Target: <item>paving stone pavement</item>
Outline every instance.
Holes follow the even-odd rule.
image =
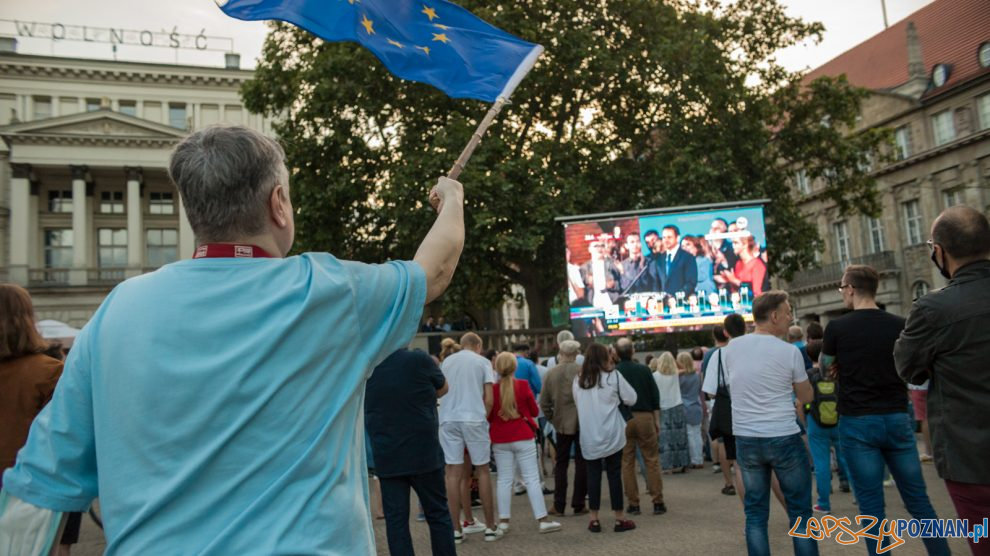
[[[713,474],[708,463],[703,470],[694,470],[682,475],[663,475],[664,496],[669,512],[661,516],[645,514],[634,518],[637,530],[621,533],[612,532],[613,519],[610,511],[602,511],[603,532],[595,535],[587,531],[588,516],[559,518],[564,530],[548,534],[539,534],[526,496],[513,496],[511,529],[501,541],[485,543],[481,534],[470,535],[457,551],[464,556],[485,555],[567,556],[620,554],[624,556],[653,555],[685,555],[726,556],[745,553],[744,517],[739,497],[721,495],[722,476]],[[771,548],[774,554],[792,554],[791,541],[787,534],[786,514],[776,501],[772,499],[769,526]],[[955,518],[955,513],[943,482],[939,480],[932,465],[926,463],[923,467],[929,495],[940,518]],[[96,556],[104,550],[102,532],[85,516],[80,542],[71,553],[76,556]],[[835,492],[832,496],[833,515],[855,517],[856,509],[851,494],[840,493],[835,480]],[[819,542],[821,555],[862,555],[866,551],[864,545],[840,546],[834,539]],[[417,554],[430,555],[428,525],[412,520],[410,525]],[[888,518],[909,518],[895,488],[884,488]],[[907,539],[903,546],[888,553],[898,556],[925,555],[923,544],[918,539]],[[376,520],[374,527],[379,555],[388,554],[383,520]],[[949,544],[954,554],[970,554],[963,539],[950,539]],[[644,511],[648,509],[644,478],[638,477]],[[603,484],[603,508],[609,508],[607,486]],[[415,498],[412,499],[412,515],[415,516]],[[480,507],[476,515],[483,520]]]

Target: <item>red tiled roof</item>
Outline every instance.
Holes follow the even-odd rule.
[[[990,68],[979,67],[978,52],[981,43],[990,41],[990,2],[986,0],[936,0],[874,36],[805,75],[805,82],[821,76],[836,76],[844,73],[852,84],[874,90],[890,89],[906,83],[909,79],[908,68],[907,27],[909,22],[914,22],[920,42],[926,77],[930,77],[933,67],[937,64],[950,64],[950,77],[945,84],[937,89],[931,89],[924,95],[928,96],[940,93],[979,75],[990,72]]]

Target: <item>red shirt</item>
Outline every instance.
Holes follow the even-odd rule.
[[[500,404],[500,382],[493,384],[493,395],[494,402],[488,418],[492,443],[508,443],[526,440],[531,440],[535,438],[535,420],[539,410],[528,382],[523,380],[513,379],[515,398],[516,404],[520,417],[508,421],[499,416]]]

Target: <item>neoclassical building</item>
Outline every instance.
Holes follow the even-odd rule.
[[[169,151],[189,132],[216,123],[243,124],[271,134],[270,120],[246,111],[239,96],[240,85],[252,76],[252,72],[232,67],[203,67],[66,58],[17,54],[15,40],[0,39],[0,279],[26,286],[34,298],[38,319],[54,318],[75,326],[83,326],[113,286],[123,280],[192,254],[195,243],[177,193],[166,174]]]
[[[851,263],[871,264],[882,274],[878,299],[890,312],[906,316],[914,299],[946,283],[929,260],[930,252],[926,243],[933,220],[946,208],[960,203],[990,212],[990,11],[985,0],[937,0],[813,71],[807,77],[846,75],[852,84],[872,90],[864,103],[856,131],[882,126],[894,131],[893,162],[873,168],[883,212],[877,217],[840,215],[835,205],[820,194],[823,184],[797,172],[793,183],[805,215],[817,223],[819,233],[826,241],[820,267],[799,273],[785,286],[792,295],[796,317],[825,321],[844,312],[838,287],[844,267]]]

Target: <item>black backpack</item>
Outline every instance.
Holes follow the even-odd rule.
[[[810,413],[820,427],[825,428],[831,428],[837,426],[839,417],[837,409],[838,393],[838,384],[836,381],[824,378],[819,372],[811,380],[814,396],[814,398],[810,405]]]

